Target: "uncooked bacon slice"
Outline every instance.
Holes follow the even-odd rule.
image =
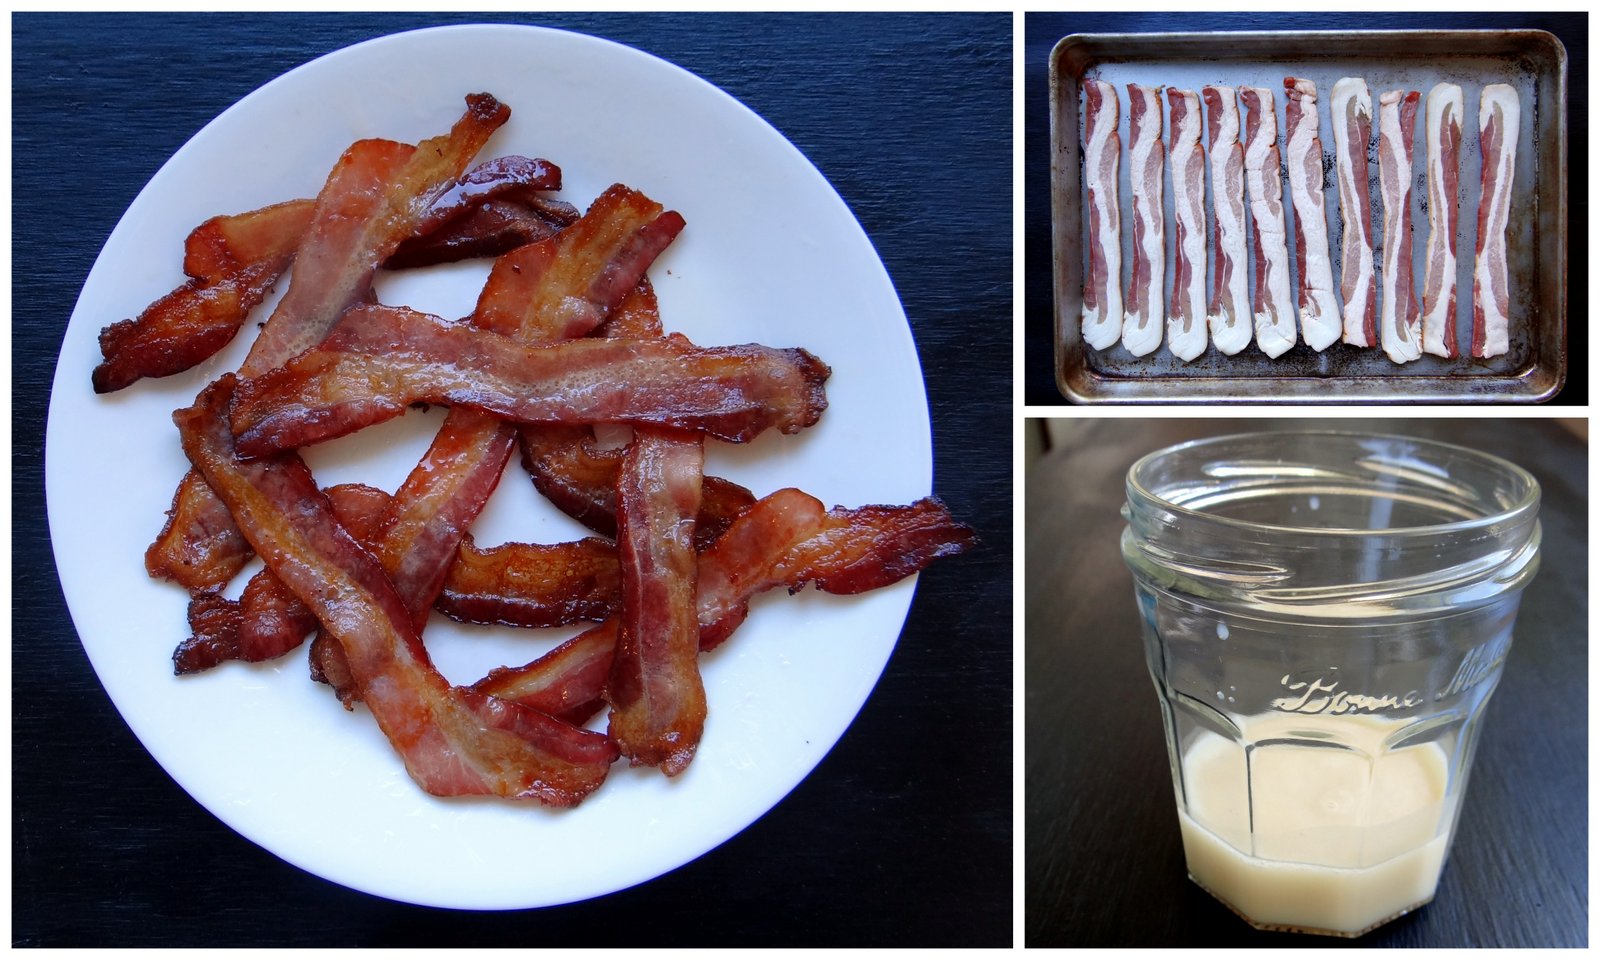
[[[1129,83],[1130,114],[1130,175],[1133,222],[1133,264],[1122,331],[1123,346],[1136,357],[1150,354],[1160,345],[1164,326],[1164,150],[1162,142],[1162,113],[1157,89]]]
[[[1086,215],[1088,222],[1087,264],[1083,296],[1082,330],[1085,341],[1093,348],[1102,349],[1112,346],[1120,339],[1123,321],[1119,176],[1121,142],[1119,134],[1120,106],[1115,88],[1107,83],[1090,79],[1084,85],[1084,176],[1087,200]]]
[[[1276,358],[1295,345],[1297,336],[1294,308],[1290,293],[1290,273],[1286,225],[1283,206],[1274,93],[1270,88],[1244,87],[1239,92],[1245,120],[1245,175],[1253,223],[1256,266],[1252,303],[1257,345],[1268,357]]]
[[[1420,92],[1388,91],[1379,98],[1379,155],[1380,189],[1383,205],[1384,242],[1380,334],[1384,352],[1397,364],[1421,358],[1420,307],[1417,302],[1413,270],[1411,209],[1415,115]]]
[[[1481,94],[1479,122],[1482,169],[1474,279],[1474,317],[1472,351],[1473,357],[1486,358],[1506,353],[1509,349],[1510,307],[1508,268],[1507,233],[1520,125],[1520,102],[1515,89],[1502,83],[1485,86]]]
[[[1316,87],[1312,81],[1286,76],[1287,169],[1291,197],[1295,212],[1295,246],[1299,271],[1299,304],[1302,337],[1313,350],[1321,351],[1341,337],[1342,327],[1339,305],[1334,293],[1323,196],[1322,167],[1322,143],[1320,139]]]
[[[402,308],[362,305],[351,309],[322,346],[242,386],[232,414],[241,452],[252,457],[323,441],[400,415],[411,404],[420,402],[470,406],[519,422],[583,423],[621,422],[700,430],[731,442],[745,442],[770,427],[789,434],[816,423],[826,405],[822,387],[829,369],[804,349],[776,349],[758,345],[698,348],[677,337],[654,341],[584,339],[526,348],[508,338]]]
[[[1341,293],[1343,300],[1343,342],[1362,347],[1376,346],[1378,342],[1376,284],[1367,152],[1372,130],[1371,101],[1365,79],[1345,76],[1334,84],[1330,102],[1335,142],[1335,161],[1338,180],[1342,229],[1341,258]]]
[[[304,464],[293,453],[245,462],[236,457],[226,415],[235,379],[229,374],[202,392],[194,406],[174,414],[187,455],[230,509],[255,551],[339,641],[366,704],[418,785],[438,796],[481,795],[536,799],[551,805],[574,805],[600,785],[616,755],[615,746],[602,736],[470,689],[452,688],[434,668],[411,621],[411,614],[377,563],[338,522]]]
[[[625,456],[618,483],[618,552],[623,592],[618,637],[605,695],[612,708],[607,731],[633,765],[657,766],[668,776],[679,775],[691,762],[703,732],[707,707],[698,667],[699,637],[696,602],[696,558],[692,525],[699,508],[704,459],[703,440],[699,435],[651,428],[636,430]]]
[[[1206,108],[1214,213],[1213,243],[1214,259],[1213,279],[1207,311],[1212,342],[1225,355],[1235,355],[1250,343],[1253,333],[1249,302],[1248,263],[1243,149],[1239,142],[1239,119],[1234,88],[1226,86],[1206,86],[1202,92]]]
[[[936,558],[960,554],[977,543],[973,529],[955,521],[939,499],[928,497],[909,505],[825,509],[819,501],[795,489],[783,489],[761,499],[737,519],[712,549],[702,552],[697,569],[697,611],[701,652],[720,646],[745,619],[750,598],[773,587],[787,587],[792,594],[811,582],[830,594],[855,594],[886,586],[922,570]],[[481,692],[516,701],[576,723],[585,722],[599,708],[617,638],[615,618],[582,633],[532,663],[518,668],[499,668],[473,686]]]
[[[1199,95],[1192,91],[1168,88],[1174,214],[1176,223],[1174,273],[1171,310],[1168,317],[1167,341],[1170,350],[1182,360],[1192,360],[1205,351],[1207,340],[1207,323],[1205,309],[1206,254],[1205,215],[1205,158],[1200,144],[1201,118]]]
[[[1455,320],[1457,257],[1456,243],[1459,215],[1458,194],[1460,170],[1460,153],[1464,99],[1460,85],[1441,83],[1431,89],[1426,100],[1427,182],[1429,233],[1425,251],[1422,317],[1422,345],[1427,353],[1453,358],[1458,355]]]

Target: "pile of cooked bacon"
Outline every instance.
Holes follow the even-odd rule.
[[[284,655],[310,636],[311,675],[331,685],[346,706],[364,702],[418,784],[435,796],[488,794],[572,806],[597,788],[618,756],[677,775],[693,758],[707,714],[697,658],[730,637],[755,594],[779,586],[852,594],[891,584],[973,544],[974,534],[933,497],[909,505],[830,509],[794,488],[762,496],[703,472],[705,436],[741,443],[772,427],[788,434],[818,422],[829,368],[804,350],[748,345],[704,348],[663,331],[646,269],[685,225],[679,214],[620,184],[607,190],[582,214],[545,194],[560,187],[560,170],[546,161],[511,156],[467,166],[510,111],[492,96],[477,93],[449,133],[415,145],[363,139],[343,153],[317,197],[208,221],[188,236],[183,266],[190,282],[100,336],[105,359],[92,376],[99,393],[188,369],[220,351],[291,263],[291,282],[237,373],[222,375],[174,417],[193,468],[180,485],[162,533],[145,555],[148,572],[188,588],[192,634],[173,655],[179,674]],[[398,416],[414,403],[447,404],[450,411],[422,460],[393,495],[359,484],[320,489],[296,449]],[[421,635],[433,609],[461,621],[542,627],[594,620],[597,624],[523,666],[499,668],[470,686],[451,685],[432,664]],[[477,547],[467,532],[517,448],[537,490],[599,535],[568,544]],[[458,323],[373,301],[375,271],[496,256],[472,316]],[[593,424],[629,424],[633,439],[620,449],[598,443]],[[233,601],[220,593],[254,555],[265,563]],[[606,733],[584,727],[602,710],[610,710]]]

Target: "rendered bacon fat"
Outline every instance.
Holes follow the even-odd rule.
[[[413,402],[469,405],[518,422],[630,422],[700,430],[733,442],[744,442],[770,427],[790,434],[815,423],[826,405],[822,387],[829,369],[804,349],[780,350],[757,345],[697,349],[678,337],[656,341],[582,340],[525,348],[510,339],[401,308],[359,306],[350,310],[322,346],[242,386],[232,414],[240,450],[250,457],[308,445],[398,416]]]
[[[1411,198],[1415,112],[1420,96],[1419,92],[1389,91],[1379,97],[1379,157],[1380,185],[1384,211],[1383,295],[1380,334],[1384,351],[1396,364],[1417,360],[1421,356],[1419,305],[1417,301],[1413,273],[1411,215]]]
[[[375,268],[414,230],[417,222],[439,194],[453,183],[482,144],[509,117],[509,110],[486,93],[468,97],[468,110],[447,135],[424,141],[418,148],[383,140],[359,140],[342,155],[317,198],[307,235],[295,254],[302,264],[239,369],[242,375],[250,378],[283,363],[296,353],[322,340],[342,311],[368,292]],[[146,554],[146,570],[154,577],[172,579],[193,591],[214,590],[227,583],[249,557],[248,549],[217,500],[191,472],[180,485],[166,524]]]
[[[1290,275],[1286,229],[1279,169],[1279,153],[1276,143],[1276,118],[1273,91],[1267,88],[1245,87],[1239,92],[1245,119],[1245,174],[1253,223],[1256,266],[1252,305],[1257,345],[1269,357],[1276,358],[1292,347],[1297,339],[1294,307],[1290,295]]]
[[[1341,257],[1341,293],[1343,300],[1343,342],[1368,348],[1378,344],[1376,282],[1367,153],[1372,127],[1371,101],[1366,83],[1362,78],[1344,77],[1334,84],[1331,100],[1342,228]]]
[[[235,457],[226,411],[235,380],[230,374],[206,389],[193,407],[174,414],[187,455],[230,508],[257,553],[339,640],[368,707],[415,780],[426,792],[442,796],[485,794],[515,798],[535,798],[552,805],[573,805],[600,785],[615,755],[615,746],[600,736],[472,690],[453,688],[433,668],[404,603],[372,557],[338,523],[303,463],[292,453],[244,463]]]
[[[1482,160],[1482,177],[1479,203],[1474,278],[1474,313],[1472,355],[1483,359],[1506,353],[1509,348],[1510,303],[1506,237],[1515,173],[1515,159],[1520,127],[1520,104],[1516,91],[1506,84],[1487,85],[1480,94],[1479,141]]]
[[[658,766],[669,777],[686,770],[698,746],[706,718],[705,692],[698,670],[699,638],[696,603],[696,554],[693,542],[693,525],[699,506],[704,457],[702,439],[698,436],[653,428],[637,430],[626,454],[618,482],[618,548],[623,601],[617,640],[605,696],[612,707],[607,731],[634,765]]]
[[[1323,196],[1322,155],[1315,83],[1288,76],[1284,81],[1286,93],[1287,165],[1290,192],[1295,213],[1295,246],[1299,272],[1299,293],[1298,302],[1303,339],[1314,350],[1321,351],[1339,339],[1343,330],[1338,301],[1334,292]]]
[[[783,489],[761,499],[737,519],[713,548],[700,554],[696,603],[701,652],[713,649],[729,637],[745,617],[751,597],[780,585],[795,593],[809,583],[834,594],[856,594],[892,584],[923,569],[936,558],[963,553],[977,541],[972,529],[953,520],[942,502],[929,497],[907,506],[872,506],[826,510],[820,502],[799,490]],[[617,621],[612,619],[581,634],[525,667],[496,669],[474,687],[481,692],[517,701],[574,722],[583,722],[598,709],[616,641]]]
[[[1084,175],[1087,199],[1086,214],[1088,221],[1088,257],[1083,296],[1082,332],[1085,340],[1092,348],[1103,349],[1114,345],[1121,337],[1123,321],[1119,176],[1121,142],[1119,134],[1120,106],[1115,88],[1107,83],[1091,80],[1084,83]]]
[[[1122,333],[1123,346],[1136,357],[1150,354],[1160,345],[1164,324],[1164,277],[1165,265],[1163,201],[1164,189],[1164,150],[1162,142],[1162,113],[1157,90],[1129,83],[1130,117],[1130,175],[1133,221],[1133,263]]]
[[[1206,250],[1205,239],[1205,158],[1200,144],[1201,116],[1199,96],[1192,91],[1169,88],[1167,94],[1169,102],[1173,199],[1176,225],[1173,289],[1167,336],[1169,350],[1186,362],[1205,352],[1207,324],[1205,309]]]
[[[1458,353],[1455,324],[1456,282],[1456,238],[1459,217],[1458,196],[1460,169],[1460,150],[1464,101],[1461,88],[1456,84],[1440,83],[1430,90],[1426,103],[1427,183],[1429,230],[1424,259],[1425,265],[1422,314],[1422,345],[1427,353],[1454,358]]]
[[[1239,142],[1239,119],[1234,88],[1225,86],[1206,86],[1202,92],[1206,110],[1214,209],[1213,245],[1214,261],[1213,279],[1207,311],[1212,342],[1226,355],[1236,354],[1251,342],[1253,331],[1249,300],[1243,148]]]

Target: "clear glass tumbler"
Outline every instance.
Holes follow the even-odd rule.
[[[1129,471],[1122,552],[1134,575],[1147,659],[1162,710],[1189,876],[1257,928],[1356,936],[1431,901],[1451,840],[1488,700],[1502,672],[1521,592],[1537,570],[1539,485],[1530,474],[1507,461],[1457,446],[1406,438],[1325,432],[1257,434],[1202,440],[1159,451],[1140,460]]]

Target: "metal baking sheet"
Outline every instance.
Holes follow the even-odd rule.
[[[1377,31],[1071,35],[1056,44],[1050,66],[1057,386],[1069,400],[1088,403],[1109,402],[1539,402],[1558,393],[1566,377],[1566,52],[1559,40],[1545,31]],[[1231,358],[1212,347],[1189,364],[1175,358],[1165,346],[1139,359],[1118,345],[1095,351],[1082,341],[1080,326],[1087,228],[1082,193],[1081,86],[1085,78],[1103,80],[1118,88],[1121,108],[1124,273],[1131,263],[1131,197],[1127,186],[1128,82],[1199,90],[1204,85],[1261,86],[1275,90],[1280,153],[1286,155],[1285,76],[1309,78],[1317,83],[1328,228],[1335,280],[1340,276],[1342,237],[1329,102],[1333,82],[1344,76],[1365,77],[1373,99],[1375,129],[1378,94],[1395,88],[1420,91],[1412,215],[1415,276],[1423,277],[1427,231],[1425,98],[1436,83],[1449,81],[1463,87],[1465,113],[1459,200],[1457,343],[1471,344],[1472,284],[1480,174],[1477,122],[1480,89],[1491,83],[1510,83],[1520,95],[1522,112],[1508,236],[1511,337],[1509,353],[1492,359],[1424,357],[1401,366],[1378,350],[1336,343],[1319,354],[1301,342],[1278,359],[1267,358],[1253,344]],[[1375,247],[1382,252],[1381,203],[1374,143],[1368,155]],[[1166,196],[1168,298],[1174,257],[1171,170]],[[1294,229],[1286,176],[1280,168],[1291,237]],[[1207,212],[1212,210],[1208,165]]]

